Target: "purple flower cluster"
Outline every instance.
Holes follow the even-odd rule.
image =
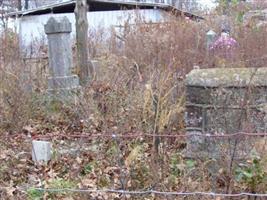
[[[225,49],[229,50],[234,48],[237,47],[238,44],[236,40],[230,37],[221,36],[214,42],[215,43],[211,45],[210,50],[216,50]]]
[[[210,46],[209,50],[214,53],[218,56],[222,58],[229,59],[233,59],[235,56],[235,50],[237,49],[238,45],[237,41],[229,36],[230,35],[222,35]]]

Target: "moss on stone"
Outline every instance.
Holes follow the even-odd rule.
[[[260,69],[252,68],[214,68],[210,69],[197,69],[193,70],[187,75],[186,80],[186,85],[188,86],[211,87],[246,87],[250,85],[251,86],[267,86],[267,68],[258,68]]]

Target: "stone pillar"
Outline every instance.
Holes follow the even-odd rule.
[[[71,93],[79,88],[79,79],[77,75],[71,75],[71,67],[73,66],[72,53],[72,48],[71,44],[72,44],[70,33],[72,32],[72,27],[70,22],[67,17],[57,18],[51,17],[45,26],[45,32],[48,38],[49,56],[49,62],[50,76],[48,79],[48,90],[49,94],[57,95],[59,97],[66,97],[66,95],[70,95]]]
[[[213,30],[209,30],[206,34],[206,45],[207,43],[206,47],[208,51],[211,45],[215,40],[216,36],[216,34]]]
[[[193,70],[187,75],[186,82],[186,112],[185,116],[186,130],[188,134],[197,134],[199,135],[189,136],[187,142],[187,156],[192,157],[204,157],[221,158],[222,155],[233,155],[234,150],[237,158],[244,158],[251,154],[252,149],[255,147],[255,142],[261,138],[243,136],[227,138],[202,137],[201,134],[210,135],[222,135],[246,132],[253,133],[262,133],[267,131],[267,83],[266,79],[267,75],[267,68],[261,68],[257,69],[251,68],[215,68],[211,69],[199,69]]]

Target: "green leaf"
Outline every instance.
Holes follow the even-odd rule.
[[[186,166],[189,168],[194,168],[195,167],[196,161],[192,160],[187,160],[186,162]]]
[[[39,190],[33,189],[35,188],[31,188],[27,190],[27,195],[29,200],[41,200],[43,197],[44,192]]]
[[[252,178],[253,177],[253,173],[250,171],[243,171],[243,175],[244,174],[246,178]]]

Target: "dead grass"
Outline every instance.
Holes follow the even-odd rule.
[[[205,22],[192,22],[181,19],[173,19],[169,23],[151,24],[138,23],[133,25],[126,24],[124,31],[119,35],[114,30],[108,39],[104,31],[89,33],[93,37],[90,41],[90,51],[91,57],[98,60],[99,64],[97,72],[97,78],[92,82],[91,86],[86,88],[84,92],[87,99],[81,100],[79,110],[83,110],[80,119],[85,119],[85,131],[95,131],[91,129],[99,131],[108,130],[112,127],[119,132],[139,130],[150,132],[156,131],[163,132],[183,129],[183,114],[184,90],[183,81],[187,73],[195,66],[202,68],[213,67],[260,67],[265,66],[266,43],[265,28],[256,28],[253,24],[249,26],[244,26],[231,18],[232,30],[233,37],[237,39],[239,46],[235,62],[229,63],[229,61],[218,58],[207,53],[205,42],[205,33],[211,28],[219,33],[219,26],[217,20],[208,18]],[[1,36],[2,43],[1,56],[2,61],[1,70],[3,71],[1,88],[3,112],[5,124],[12,122],[15,115],[22,115],[18,121],[31,118],[30,114],[23,113],[28,109],[17,110],[16,106],[7,101],[10,95],[13,102],[18,103],[18,107],[25,105],[31,108],[32,96],[39,97],[45,91],[48,72],[46,59],[32,60],[22,60],[19,55],[18,42],[15,34],[9,32]],[[26,85],[30,85],[33,92],[29,95],[25,90]],[[20,123],[14,123],[20,128]],[[14,112],[6,110],[12,108]],[[44,101],[39,99],[38,104]],[[35,113],[31,109],[30,113]]]

